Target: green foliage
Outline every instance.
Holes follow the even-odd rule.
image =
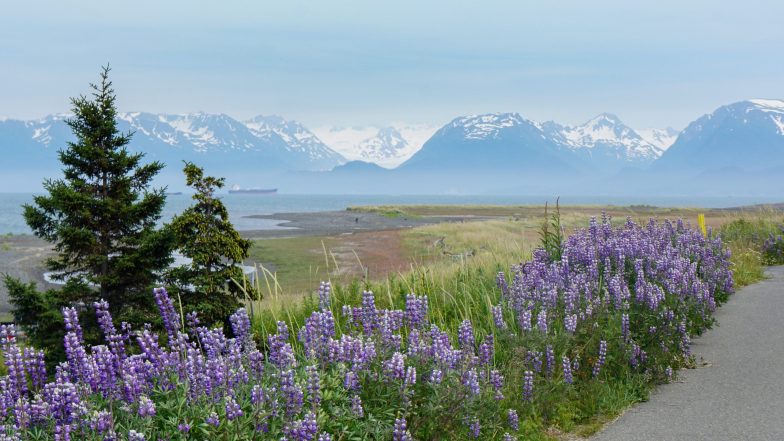
[[[43,184],[47,194],[34,197],[34,203],[24,205],[24,218],[35,235],[52,243],[56,254],[46,262],[47,268],[69,284],[60,292],[37,293],[34,287],[6,278],[19,324],[33,334],[59,320],[61,306],[78,304],[89,306],[100,297],[108,301],[113,315],[120,320],[136,323],[155,321],[157,317],[150,291],[160,272],[170,264],[173,239],[167,232],[156,228],[165,200],[164,189],[149,189],[153,177],[164,167],[160,162],[141,163],[144,154],[127,151],[133,133],[120,133],[117,127],[115,97],[107,66],[101,72],[99,84],[91,84],[92,94],[71,99],[73,117],[65,120],[77,140],[58,152],[63,168],[63,179],[47,179]],[[50,334],[42,330],[42,340],[57,340],[57,344],[41,345],[53,351],[62,344],[62,326],[53,326]]]
[[[755,218],[740,218],[726,224],[719,229],[718,234],[731,250],[731,260],[733,264],[733,273],[735,282],[739,286],[744,286],[764,279],[764,265],[776,264],[775,260],[766,256],[765,242],[779,231],[779,223],[776,218],[769,216],[759,216]]]
[[[64,324],[61,308],[72,305],[74,300],[86,297],[92,292],[90,288],[74,279],[68,282],[62,290],[56,290],[38,291],[34,283],[24,283],[17,279],[6,275],[4,281],[13,308],[12,312],[15,323],[24,324],[27,341],[32,347],[46,348],[48,367],[53,368],[61,360],[65,359],[63,346]],[[83,324],[94,323],[94,314],[90,311],[85,311],[80,318]],[[96,341],[89,338],[95,336],[85,335],[89,340]],[[92,329],[89,325],[85,329]]]
[[[560,212],[559,199],[556,199],[556,210],[548,217],[548,206],[546,202],[545,207],[544,220],[541,227],[540,236],[541,245],[550,257],[551,261],[556,261],[561,259],[564,238]]]
[[[251,241],[242,238],[230,222],[228,212],[221,200],[215,196],[215,191],[223,187],[224,179],[204,175],[203,169],[187,161],[184,168],[187,185],[197,191],[193,196],[195,204],[176,216],[168,227],[176,239],[176,246],[185,257],[191,259],[191,263],[171,269],[167,277],[179,292],[185,309],[198,311],[200,317],[210,323],[222,321],[237,309],[239,305],[238,296],[242,293],[247,293],[249,284],[244,283],[244,276],[237,264],[248,257]]]

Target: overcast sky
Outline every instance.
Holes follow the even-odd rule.
[[[488,112],[516,111],[531,119],[577,124],[601,112],[615,113],[632,127],[684,127],[687,123],[723,104],[754,97],[784,98],[784,1],[726,0],[589,1],[540,0],[480,1],[263,0],[245,1],[88,1],[34,0],[5,2],[0,13],[0,116],[29,119],[69,109],[68,97],[87,91],[87,84],[96,79],[101,65],[110,62],[121,111],[225,113],[241,119],[258,114],[278,114],[312,126],[385,124],[396,121],[442,124],[458,115]]]

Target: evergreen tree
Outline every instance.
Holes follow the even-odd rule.
[[[239,296],[252,293],[241,269],[236,265],[247,257],[252,242],[241,237],[229,220],[228,211],[220,199],[215,196],[215,191],[224,186],[225,179],[204,175],[203,169],[187,161],[184,168],[187,185],[195,190],[193,197],[195,204],[173,219],[169,227],[173,231],[177,245],[182,255],[190,259],[191,263],[172,269],[169,273],[170,280],[182,294],[181,300],[186,310],[199,312],[200,317],[210,323],[223,321],[239,307]]]
[[[129,152],[128,147],[133,133],[121,133],[117,126],[116,98],[109,77],[110,67],[103,67],[98,84],[91,84],[92,94],[71,99],[74,116],[66,120],[76,139],[58,152],[63,168],[64,179],[47,179],[43,185],[48,194],[34,197],[34,204],[24,206],[24,217],[34,234],[52,243],[57,254],[45,262],[48,268],[70,284],[95,287],[95,289],[72,289],[73,294],[67,301],[89,304],[98,297],[109,301],[112,313],[118,318],[138,323],[150,319],[154,304],[151,288],[171,262],[172,236],[167,230],[155,228],[166,199],[164,189],[150,189],[151,181],[164,165],[158,161],[142,164],[143,154]]]

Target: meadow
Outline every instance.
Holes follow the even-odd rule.
[[[148,328],[133,330],[114,324],[104,303],[93,305],[106,343],[88,348],[73,310],[65,308],[67,361],[55,373],[43,371],[42,352],[19,346],[14,327],[3,327],[3,353],[8,372],[2,383],[6,439],[286,439],[290,440],[365,439],[553,439],[591,434],[628,406],[645,399],[653,386],[673,379],[680,368],[692,367],[689,339],[713,326],[712,312],[739,286],[762,278],[762,265],[776,262],[781,216],[774,212],[739,215],[707,212],[706,223],[717,228],[702,232],[697,223],[609,218],[591,219],[590,213],[562,211],[560,218],[548,217],[549,231],[542,237],[541,208],[538,220],[507,213],[508,219],[432,225],[399,232],[401,248],[413,258],[409,268],[375,279],[342,273],[349,281],[327,280],[340,266],[324,241],[319,257],[324,273],[298,273],[314,281],[327,275],[311,294],[289,293],[271,270],[267,274],[268,298],[236,312],[230,320],[230,333],[201,326],[196,315],[184,315],[163,289],[154,294],[167,332],[159,337]],[[319,237],[298,250],[284,247],[290,265],[299,265],[296,255],[323,242]],[[553,241],[556,230],[565,233]]]

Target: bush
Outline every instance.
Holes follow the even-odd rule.
[[[764,243],[762,247],[762,253],[764,262],[769,265],[779,265],[784,264],[784,225],[779,225],[779,234],[775,235],[771,232],[768,238]]]

